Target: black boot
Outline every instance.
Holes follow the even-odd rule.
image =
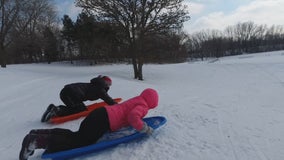
[[[43,114],[41,120],[41,122],[46,122],[46,117],[49,112],[50,112],[53,107],[55,107],[55,105],[54,104],[50,104],[47,108],[45,112]]]
[[[30,134],[26,135],[22,143],[22,146],[19,157],[20,160],[27,160],[29,156],[33,155],[34,151],[35,150],[29,147],[29,146],[31,142],[31,137],[28,135]]]
[[[27,135],[26,135],[22,143],[22,146],[19,157],[20,160],[27,160],[29,156],[33,155],[35,149],[42,149],[47,148],[47,136],[45,135],[39,135],[29,134]]]
[[[52,117],[56,116],[57,111],[58,113],[59,108],[53,104],[50,104],[47,109],[44,113],[41,119],[41,122],[48,122]]]

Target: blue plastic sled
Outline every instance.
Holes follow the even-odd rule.
[[[117,145],[123,143],[128,142],[135,139],[144,137],[147,134],[137,132],[134,128],[130,127],[128,127],[115,132],[111,132],[106,134],[96,143],[95,144],[79,148],[63,151],[53,153],[49,153],[49,154],[45,153],[42,155],[42,159],[49,159],[47,158],[54,160],[65,160],[71,158],[72,158],[90,153],[92,153],[106,149]],[[152,117],[144,118],[143,120],[150,126],[154,129],[156,129],[166,123],[166,118],[161,116],[155,116],[157,117]]]

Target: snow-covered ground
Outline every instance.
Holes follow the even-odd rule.
[[[159,107],[149,112],[148,116],[162,115],[169,119],[167,123],[148,138],[121,145],[99,153],[91,154],[75,159],[80,160],[175,160],[284,160],[284,51],[262,53],[221,58],[213,63],[203,62],[159,65],[144,65],[144,81],[137,81],[132,78],[133,74],[132,65],[72,66],[68,64],[39,64],[9,65],[4,69],[0,69],[0,138],[0,157],[4,160],[17,160],[23,137],[32,129],[62,127],[77,130],[82,119],[58,125],[44,124],[40,122],[41,115],[50,103],[61,104],[59,97],[59,92],[65,84],[75,82],[86,82],[95,76],[101,74],[110,76],[114,81],[109,93],[113,98],[120,97],[125,100],[139,94],[144,89],[150,87],[158,90],[160,97]],[[29,160],[39,160],[43,150],[37,150]]]

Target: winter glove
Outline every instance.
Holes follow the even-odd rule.
[[[147,135],[151,135],[153,132],[153,128],[147,125],[148,124],[144,122],[144,124],[142,130],[140,130],[140,133],[146,133]]]

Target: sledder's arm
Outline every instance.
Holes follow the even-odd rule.
[[[129,112],[128,119],[129,124],[138,131],[141,131],[143,129],[144,125],[144,121],[142,120],[147,113],[148,113],[148,109],[142,106],[138,106],[136,107]]]

